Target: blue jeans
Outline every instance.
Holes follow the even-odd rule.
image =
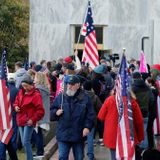
[[[68,160],[70,149],[72,148],[73,153],[74,157],[74,160],[83,160],[84,152],[84,143],[82,142],[76,142],[78,143],[74,142],[58,142],[59,159],[60,160]]]
[[[148,141],[147,132],[148,118],[143,118],[144,126],[144,140],[140,145],[139,143],[139,147],[146,149],[148,148]]]
[[[36,150],[36,155],[43,155],[44,153],[44,148],[43,137],[42,128],[38,127],[38,131],[37,133],[34,129],[33,133],[32,138],[36,139],[35,140],[36,147],[37,151]]]
[[[1,142],[0,143],[0,158],[1,156],[0,160],[6,160],[6,145]]]
[[[116,160],[116,150],[114,149],[110,149],[111,156],[111,160]]]
[[[88,135],[87,138],[88,150],[87,154],[88,158],[88,160],[93,160],[94,158],[94,143],[93,145],[94,141],[94,136],[95,128],[92,128],[92,129]]]
[[[18,127],[16,122],[16,118],[14,115],[13,120],[13,134],[11,140],[13,147],[16,152],[17,149],[17,139],[18,131]]]
[[[26,154],[26,160],[33,160],[32,150],[31,143],[31,138],[33,131],[34,127],[33,129],[33,126],[25,126],[23,127],[19,127],[20,134],[22,143],[24,147]]]
[[[17,153],[16,155],[17,146],[16,142],[17,136],[17,125],[14,125],[14,122],[13,124],[13,134],[8,144],[7,145],[1,142],[0,143],[0,160],[6,160],[6,150],[8,150],[8,154],[9,154],[11,160],[18,160]]]
[[[18,160],[18,159],[15,148],[14,147],[12,141],[11,143],[11,139],[7,145],[1,142],[0,143],[0,160],[6,160],[6,150],[8,150],[8,155],[9,153],[10,160]]]

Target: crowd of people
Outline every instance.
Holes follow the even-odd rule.
[[[42,60],[39,65],[35,61],[30,62],[29,70],[25,70],[21,62],[15,62],[15,73],[8,76],[8,81],[10,93],[12,109],[13,125],[14,132],[10,141],[7,145],[0,143],[0,160],[6,160],[6,151],[7,149],[11,160],[18,160],[17,151],[17,140],[19,135],[25,151],[26,160],[32,160],[34,156],[37,157],[44,157],[44,150],[43,133],[50,130],[50,121],[57,121],[56,135],[58,146],[59,160],[68,160],[71,147],[72,149],[75,160],[81,160],[85,157],[84,150],[84,146],[87,142],[87,156],[88,160],[95,160],[94,146],[96,145],[105,146],[110,149],[111,157],[112,160],[116,160],[116,144],[118,120],[118,112],[115,97],[115,82],[119,67],[119,64],[112,66],[110,61],[106,60],[105,57],[101,57],[100,64],[93,69],[89,67],[89,65],[82,64],[81,68],[76,69],[76,64],[73,57],[69,56],[65,58],[60,58],[56,61],[50,61]],[[134,142],[137,153],[140,149],[145,150],[149,149],[151,150],[155,148],[154,134],[153,129],[153,123],[157,116],[157,98],[160,93],[160,72],[157,68],[153,68],[148,65],[148,73],[139,73],[139,61],[132,59],[128,63],[128,70],[129,76],[131,101],[133,116],[134,138]],[[36,154],[33,156],[32,147],[32,140],[33,138],[36,148]],[[98,135],[98,141],[95,140]]]

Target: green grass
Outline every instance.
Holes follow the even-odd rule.
[[[20,160],[24,160],[25,158],[25,154],[24,149],[20,149],[22,150],[17,150],[18,159]],[[34,148],[32,148],[32,153],[34,154],[36,149]]]
[[[25,159],[25,154],[24,150],[19,150],[17,151],[18,159],[23,160]]]

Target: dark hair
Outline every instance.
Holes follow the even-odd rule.
[[[23,65],[21,61],[19,61],[15,63],[15,65],[21,68]]]
[[[137,72],[133,72],[132,75],[133,79],[142,79],[142,76],[140,72],[136,71]]]
[[[148,150],[144,151],[143,156],[143,160],[160,160],[160,151],[159,151],[156,149],[146,149]]]
[[[153,78],[149,77],[145,80],[149,81],[147,82],[153,86],[157,85],[155,84],[155,80]]]
[[[46,60],[41,60],[40,64],[42,65],[45,61],[46,63]]]
[[[50,60],[49,62],[48,60],[47,65],[48,70],[50,70],[52,66],[52,64]]]

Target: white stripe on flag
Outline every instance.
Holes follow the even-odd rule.
[[[7,129],[8,125],[7,127],[7,121],[5,111],[6,113],[4,103],[4,97],[2,87],[2,82],[0,79],[0,98],[1,96],[0,105],[0,110],[2,117],[0,118],[4,118],[2,120],[3,125],[3,129]]]
[[[86,46],[86,50],[87,50],[89,55],[91,56],[95,63],[97,63],[97,60],[95,56],[93,56],[93,54],[89,47],[88,46],[87,44]]]
[[[94,45],[89,38],[89,37],[86,38],[90,46],[90,49],[91,47],[93,51],[92,56],[94,52],[95,57],[94,57],[96,60],[97,62],[97,60],[96,56],[98,52],[96,47]],[[90,50],[92,53],[91,49]],[[89,46],[88,47],[89,49]]]
[[[121,135],[123,136],[121,136],[122,138],[123,149],[124,157],[127,157],[128,155],[128,151],[127,140],[126,129],[124,115],[124,111],[123,114],[120,124]]]

